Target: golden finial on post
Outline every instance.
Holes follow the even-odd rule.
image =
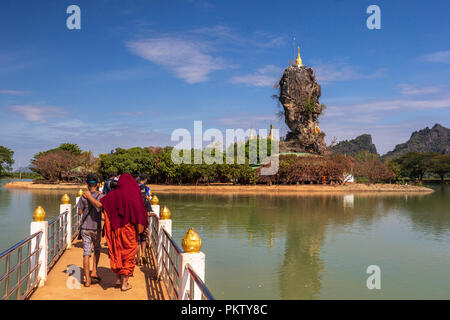
[[[185,252],[192,253],[199,253],[202,245],[202,242],[200,237],[193,227],[191,227],[187,232],[183,238],[182,241],[182,247]]]
[[[33,216],[33,221],[37,222],[41,221],[45,221],[46,215],[45,210],[40,206],[38,206],[33,213],[32,218]]]
[[[298,45],[298,55],[296,61],[297,66],[299,66],[299,67],[303,65],[302,62],[302,60],[300,56],[300,50]]]
[[[80,188],[77,194],[78,197],[81,197],[83,194],[83,190],[81,189]]]
[[[155,195],[153,195],[151,199],[151,205],[159,205],[159,200],[157,196]]]
[[[64,194],[61,199],[62,204],[70,204],[70,196],[69,198],[68,194]]]
[[[166,220],[170,219],[171,215],[171,213],[169,209],[166,205],[164,205],[161,211],[160,215],[160,219],[162,220]]]

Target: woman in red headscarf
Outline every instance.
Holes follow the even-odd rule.
[[[130,174],[122,174],[119,179],[116,189],[112,190],[108,194],[98,201],[88,196],[86,197],[97,207],[103,207],[105,220],[104,226],[105,236],[107,241],[111,266],[112,271],[118,275],[118,280],[117,285],[121,284],[121,290],[126,291],[132,288],[128,282],[128,278],[133,275],[135,264],[135,258],[138,247],[138,235],[144,228],[148,226],[147,213],[139,187],[135,179]]]

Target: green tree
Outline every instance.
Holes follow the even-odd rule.
[[[442,155],[440,153],[429,159],[430,171],[440,176],[442,182],[444,182],[444,178],[446,174],[450,173],[450,154]]]
[[[45,180],[56,181],[67,180],[65,181],[76,180],[81,181],[88,171],[93,171],[93,165],[96,160],[90,152],[83,153],[77,144],[66,143],[62,143],[59,147],[45,151],[40,152],[35,154],[31,162],[32,165],[31,170],[44,178]],[[80,170],[74,170],[80,166],[85,166]]]
[[[82,151],[77,144],[67,143],[62,143],[57,149],[65,150],[68,151],[72,152],[72,153],[77,155],[81,155]]]
[[[6,147],[2,146],[0,146],[0,176],[2,176],[10,172],[11,171],[11,167],[14,163],[13,157],[14,153],[15,152]]]
[[[400,172],[401,176],[406,177],[413,179],[417,179],[422,182],[423,177],[426,172],[430,171],[430,159],[437,154],[428,153],[409,152],[393,160],[394,164],[400,165]]]

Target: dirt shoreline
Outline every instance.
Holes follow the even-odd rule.
[[[371,192],[378,193],[378,192],[401,193],[429,193],[434,191],[430,188],[417,186],[390,184],[374,184],[370,185],[360,184],[332,185],[274,185],[270,186],[264,185],[243,185],[217,184],[197,186],[183,185],[161,185],[149,184],[150,188],[153,193],[187,193],[220,194],[296,194],[309,193],[313,194],[320,193]],[[74,190],[85,189],[85,185],[71,184],[35,184],[29,181],[14,181],[4,185],[5,188],[18,189],[41,190]]]

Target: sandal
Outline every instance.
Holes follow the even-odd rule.
[[[98,276],[91,276],[91,280],[94,280],[98,282],[98,283],[101,282],[101,278]]]

